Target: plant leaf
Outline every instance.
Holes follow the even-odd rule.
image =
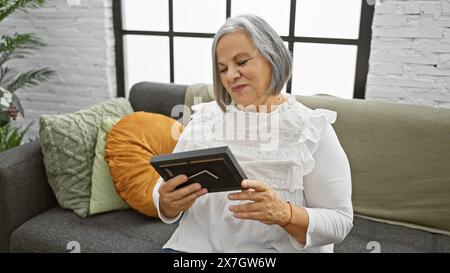
[[[13,128],[10,121],[4,125],[0,127],[0,152],[20,145],[24,136],[29,129],[33,123],[34,122],[30,122],[26,127],[22,129],[18,128]]]
[[[14,35],[8,36],[2,35],[0,38],[0,66],[10,60],[15,59],[22,59],[31,54],[32,52],[40,47],[45,45],[40,39],[32,34],[27,33],[25,34],[19,34],[15,33]]]
[[[0,1],[0,21],[4,20],[6,17],[12,13],[17,10],[25,11],[26,8],[34,8],[40,6],[44,4],[45,0],[18,0],[12,1],[2,0],[4,1]]]
[[[4,126],[10,122],[10,117],[8,112],[6,111],[0,111],[0,128]]]
[[[6,139],[6,149],[9,149],[17,146],[20,145],[20,133],[17,131],[20,129],[16,128],[12,128],[12,130],[10,130],[7,132]],[[10,125],[9,127],[11,128]]]
[[[15,70],[8,67],[0,67],[0,86],[4,84],[2,83],[8,83],[14,77],[11,75],[17,72]]]
[[[18,97],[17,97],[14,93],[12,97],[12,101],[13,107],[14,105],[23,117],[25,116],[24,114],[24,110],[22,106]]]
[[[36,69],[38,70],[32,70],[19,74],[16,78],[16,79],[6,86],[6,89],[13,93],[14,92],[18,89],[21,88],[26,88],[39,85],[41,83],[49,80],[55,73],[55,71],[51,70],[52,69],[45,67],[47,68]]]

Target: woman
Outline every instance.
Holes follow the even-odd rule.
[[[283,87],[292,74],[292,59],[290,53],[274,30],[260,17],[252,15],[242,15],[228,19],[215,35],[212,49],[215,102],[198,104],[192,107],[195,111],[189,124],[181,136],[174,151],[179,152],[228,145],[249,179],[242,181],[242,192],[232,192],[208,193],[197,183],[175,190],[177,186],[186,182],[187,178],[184,174],[165,182],[159,181],[155,187],[153,195],[161,219],[167,223],[173,223],[181,217],[179,226],[162,251],[203,252],[332,252],[334,243],[342,241],[352,228],[353,214],[351,199],[351,175],[347,158],[331,125],[336,120],[336,113],[328,110],[312,110],[299,103],[292,94],[280,94]]]

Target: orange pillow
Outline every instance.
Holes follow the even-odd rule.
[[[152,194],[154,186],[159,178],[159,175],[149,163],[151,158],[155,155],[171,153],[176,145],[178,138],[182,130],[182,125],[175,120],[166,116],[158,114],[143,112],[136,112],[121,119],[109,132],[106,138],[105,151],[105,159],[109,165],[110,172],[118,194],[123,199],[133,208],[142,213],[149,216],[158,216],[157,211],[153,202]],[[172,130],[175,132],[176,136],[172,137]]]

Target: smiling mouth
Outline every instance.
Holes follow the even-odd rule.
[[[234,87],[232,87],[232,91],[237,92],[239,92],[243,90],[246,86],[247,85],[238,85]]]

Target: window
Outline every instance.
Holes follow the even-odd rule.
[[[294,63],[293,77],[282,92],[304,95],[323,93],[346,98],[364,98],[370,49],[371,29],[374,8],[370,1],[362,0],[194,0],[135,0],[129,1],[113,0],[118,88],[118,96],[128,96],[128,91],[133,84],[142,81],[168,82],[181,84],[212,83],[211,43],[215,32],[229,16],[244,13],[253,13],[262,17],[279,33],[293,55]]]

